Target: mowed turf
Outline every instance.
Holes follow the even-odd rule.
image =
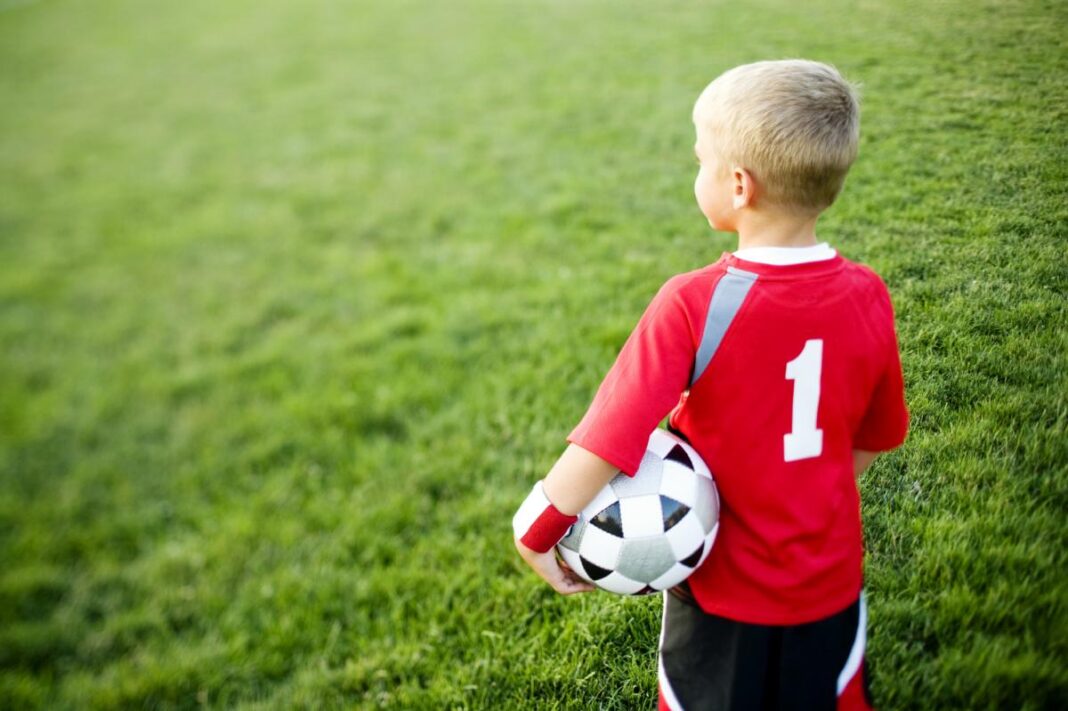
[[[0,708],[651,708],[661,600],[556,596],[521,564],[511,545],[510,516],[533,482],[547,471],[645,305],[668,276],[705,265],[733,246],[731,236],[709,232],[692,201],[692,101],[711,77],[745,60],[802,56],[831,62],[863,87],[863,148],[840,201],[819,224],[821,238],[882,273],[894,296],[914,428],[905,447],[878,460],[861,482],[868,554],[869,650],[876,702],[883,708],[1062,708],[1068,705],[1068,317],[1067,14],[1061,2],[679,2],[104,2],[0,0]]]

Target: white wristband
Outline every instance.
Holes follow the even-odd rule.
[[[577,516],[564,514],[557,509],[544,493],[543,484],[538,481],[513,518],[513,529],[515,537],[527,547],[541,553],[549,552],[565,536],[572,525],[577,520]]]
[[[526,534],[537,519],[551,504],[544,492],[542,481],[538,480],[534,485],[530,493],[521,505],[515,514],[512,521],[513,531],[516,538],[521,538]]]

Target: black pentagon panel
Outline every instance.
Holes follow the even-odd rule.
[[[633,594],[637,596],[652,594],[658,592],[660,592],[648,585],[645,586],[645,587]]]
[[[704,543],[702,543],[693,553],[680,561],[681,564],[691,568],[695,567],[700,560],[704,550]]]
[[[663,516],[663,527],[666,532],[678,523],[691,509],[680,502],[660,494],[660,500]]]
[[[665,459],[677,462],[692,470],[695,468],[689,456],[681,445],[676,444],[667,455]]]
[[[587,576],[594,581],[600,580],[608,576],[612,571],[597,566],[584,558],[580,557],[581,564]]]
[[[620,506],[618,501],[599,512],[590,522],[592,525],[615,536],[622,538],[623,534]]]

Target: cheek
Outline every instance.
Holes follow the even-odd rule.
[[[700,168],[696,176],[694,183],[694,194],[699,206],[704,202],[703,193],[706,192],[704,187],[705,185],[705,172],[703,168]]]
[[[708,172],[704,168],[700,168],[694,183],[694,193],[697,202],[702,211],[707,215],[711,206],[711,198]]]

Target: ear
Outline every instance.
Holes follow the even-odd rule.
[[[747,169],[736,166],[732,167],[732,206],[736,210],[752,206],[755,202],[757,196],[758,186],[752,175]]]

